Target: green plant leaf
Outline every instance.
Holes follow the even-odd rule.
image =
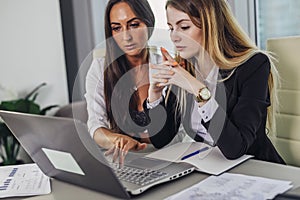
[[[40,106],[35,103],[31,102],[28,106],[29,106],[28,109],[28,113],[35,114],[39,114],[40,112]]]
[[[0,105],[0,109],[2,110],[6,110],[11,111],[16,110],[16,102],[19,100],[14,100],[10,101],[2,101]]]
[[[45,115],[47,111],[48,111],[53,108],[58,107],[58,105],[52,105],[44,108],[40,111],[40,115]]]
[[[15,143],[16,145],[14,149],[14,150],[13,154],[15,158],[17,158],[20,148],[20,145],[17,143]],[[17,160],[18,159],[16,159],[16,160]]]
[[[0,138],[5,138],[11,135],[11,133],[9,129],[6,125],[7,124],[1,123],[0,124]],[[0,143],[1,145],[1,141]]]
[[[39,93],[37,91],[37,94],[36,92],[31,100],[33,103],[35,101]]]
[[[18,99],[9,101],[2,101],[0,104],[0,109],[3,110],[34,114],[45,115],[47,111],[48,111],[53,108],[58,107],[58,105],[54,105],[48,106],[45,108],[41,110],[40,107],[35,101],[39,93],[36,91],[41,87],[46,85],[46,83],[42,83],[36,87],[27,95],[23,98]],[[0,157],[1,157],[3,161],[3,165],[16,164],[18,152],[19,152],[20,146],[19,142],[18,142],[9,129],[5,124],[0,122],[0,145],[3,147],[0,147]]]
[[[32,101],[24,99],[19,99],[21,100],[18,100],[10,102],[4,102],[2,103],[3,105],[1,109],[11,111],[13,111],[25,113],[39,114],[40,112],[40,106]]]
[[[40,90],[38,89],[46,85],[45,81],[44,83],[42,83],[35,88],[27,95],[26,95],[25,99],[27,99],[27,100],[38,90]]]

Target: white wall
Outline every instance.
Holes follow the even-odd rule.
[[[68,96],[65,64],[60,11],[59,0],[0,0],[0,85],[17,93],[21,96],[28,92],[42,82],[46,82],[47,86],[41,88],[37,100],[43,109],[43,107],[54,104],[64,105],[68,103]]]

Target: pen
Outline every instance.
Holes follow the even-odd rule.
[[[209,149],[209,147],[207,146],[203,148],[189,154],[182,157],[181,160],[184,160],[195,155],[196,155]]]

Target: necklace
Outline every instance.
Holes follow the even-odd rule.
[[[134,83],[135,81],[134,87],[133,85],[133,90],[137,91],[140,87],[145,85],[145,84],[149,83],[148,76],[147,77],[148,73],[148,67],[144,66],[138,68],[143,68],[140,71],[135,73],[136,74],[135,77],[136,77]],[[139,75],[139,73],[142,73],[142,75]]]

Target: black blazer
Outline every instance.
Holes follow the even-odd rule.
[[[266,131],[267,107],[270,106],[270,98],[268,86],[268,79],[270,71],[270,63],[268,57],[262,53],[258,53],[253,56],[243,64],[239,66],[228,80],[217,84],[215,100],[218,102],[219,106],[212,119],[206,123],[201,122],[205,126],[217,145],[225,156],[229,159],[235,159],[245,154],[253,155],[256,159],[285,164],[284,160],[279,155],[267,136]],[[187,95],[187,105],[185,114],[180,115],[180,110],[176,105],[177,97],[171,92],[167,104],[163,102],[158,106],[151,110],[147,110],[145,101],[144,104],[144,109],[148,115],[151,121],[147,128],[150,135],[150,139],[152,143],[156,148],[160,148],[168,144],[174,137],[177,133],[181,121],[185,129],[188,134],[197,141],[202,141],[204,140],[191,129],[191,114],[193,95]],[[220,77],[225,79],[231,71],[219,69]]]

